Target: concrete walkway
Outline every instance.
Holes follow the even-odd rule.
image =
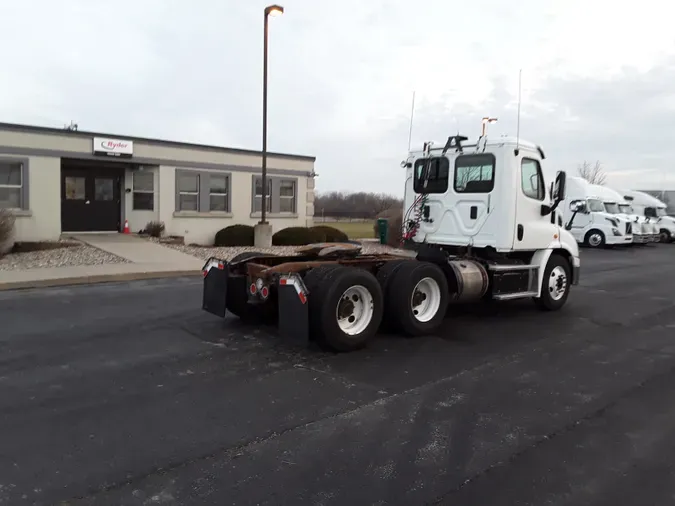
[[[203,261],[194,257],[175,250],[132,235],[114,233],[112,234],[68,234],[68,236],[91,246],[125,259],[135,264],[155,264],[179,266],[185,268],[201,269]]]
[[[204,262],[202,260],[167,247],[131,235],[117,234],[69,234],[69,236],[91,246],[126,259],[131,263],[72,266],[21,270],[3,271],[0,280],[0,290],[6,290],[22,288],[31,288],[132,280],[198,275]]]

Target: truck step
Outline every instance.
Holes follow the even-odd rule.
[[[527,291],[525,292],[521,292],[501,294],[495,294],[492,298],[496,300],[510,300],[524,298],[537,297],[539,294],[535,291]]]
[[[539,267],[536,265],[531,265],[515,264],[511,265],[503,264],[492,264],[488,265],[488,269],[492,271],[502,272],[507,271],[523,271],[535,269]]]

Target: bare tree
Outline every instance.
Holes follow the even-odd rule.
[[[592,184],[603,185],[606,181],[606,174],[602,165],[599,160],[592,164],[586,161],[585,161],[578,166],[578,170],[579,176],[586,180]]]

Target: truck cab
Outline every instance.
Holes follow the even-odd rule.
[[[602,198],[586,180],[580,177],[568,177],[567,182],[566,202],[563,208],[563,217],[566,229],[570,231],[578,243],[590,248],[631,244],[633,240],[632,223],[625,218],[608,213]]]
[[[645,192],[634,190],[619,190],[623,196],[631,205],[634,211],[639,215],[647,218],[649,222],[655,224],[658,229],[659,237],[660,242],[672,243],[675,238],[675,219],[667,214],[667,205],[655,197]]]
[[[484,137],[477,142],[468,142],[460,149],[437,150],[427,146],[427,151],[411,152],[408,156],[405,192],[405,223],[417,226],[412,240],[417,243],[478,248],[488,248],[504,253],[552,248],[564,248],[576,254],[578,250],[571,234],[562,227],[558,209],[549,210],[555,197],[552,193],[554,175],[547,171],[542,150],[534,144],[513,138],[501,137],[489,140]]]
[[[441,251],[450,258],[472,258],[478,272],[487,273],[489,292],[484,296],[499,300],[530,297],[542,300],[547,297],[547,292],[557,290],[549,279],[553,271],[557,279],[576,284],[580,265],[578,246],[572,235],[564,229],[558,205],[564,200],[566,173],[553,174],[547,166],[543,150],[535,144],[513,137],[489,138],[482,134],[475,142],[461,136],[450,137],[441,148],[428,141],[420,151],[411,151],[402,165],[406,170],[403,227],[404,242],[407,248],[417,249],[419,258],[438,258],[434,255],[426,256],[429,251]],[[455,266],[459,270],[472,264],[464,259]],[[562,262],[564,267],[559,266],[554,262]]]
[[[629,203],[616,191],[606,186],[590,184],[591,191],[601,199],[607,213],[619,218],[625,223],[630,223],[632,227],[633,237],[633,244],[644,244],[655,241],[658,237],[658,234],[654,235],[652,225],[648,223],[648,219],[637,215],[633,211]]]

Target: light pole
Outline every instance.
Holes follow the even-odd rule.
[[[263,125],[262,148],[262,204],[260,224],[266,224],[266,208],[268,188],[267,187],[267,92],[268,80],[267,76],[268,70],[268,18],[271,16],[279,16],[283,14],[284,10],[282,6],[276,5],[270,5],[264,9],[264,44],[263,67]]]

